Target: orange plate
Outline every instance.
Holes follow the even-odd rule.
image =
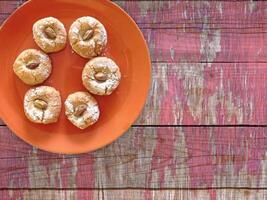
[[[1,81],[0,88],[0,116],[16,135],[34,146],[51,152],[72,154],[92,151],[109,144],[120,136],[128,129],[138,116],[145,102],[149,89],[151,74],[149,52],[142,34],[132,19],[121,9],[112,2],[105,0],[58,0],[48,1],[30,0],[13,13],[10,17],[3,25],[0,31],[0,77]],[[23,106],[23,102],[24,94],[30,87],[22,83],[15,75],[12,68],[13,63],[18,54],[24,50],[30,48],[38,48],[34,42],[32,36],[32,26],[37,20],[48,16],[52,16],[57,18],[64,23],[67,30],[75,19],[82,16],[93,16],[102,22],[106,28],[108,33],[108,46],[105,55],[114,59],[121,68],[122,76],[121,84],[113,94],[105,97],[95,96],[99,104],[101,113],[100,120],[94,125],[84,130],[80,130],[72,125],[65,117],[63,107],[58,123],[50,125],[40,125],[29,122],[24,115]],[[61,92],[63,102],[69,94],[76,91],[85,90],[82,84],[81,78],[81,74],[83,67],[88,60],[84,59],[72,52],[69,43],[64,50],[58,53],[50,54],[53,64],[53,72],[49,79],[42,85],[51,85]]]

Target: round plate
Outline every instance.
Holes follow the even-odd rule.
[[[0,88],[0,116],[13,132],[25,141],[38,148],[52,152],[72,154],[92,151],[111,143],[125,132],[137,118],[145,102],[149,89],[151,74],[151,70],[149,52],[141,32],[133,20],[121,9],[113,3],[107,0],[58,0],[48,1],[30,0],[13,13],[3,25],[0,31],[0,77],[1,81]],[[108,96],[95,96],[99,104],[101,113],[99,121],[94,125],[84,130],[80,130],[70,123],[64,114],[64,105],[58,122],[50,125],[40,125],[32,123],[26,119],[23,109],[23,102],[24,94],[30,87],[22,83],[15,75],[12,68],[15,59],[24,49],[33,48],[39,49],[32,39],[32,26],[37,20],[48,16],[52,16],[57,18],[64,23],[67,31],[74,20],[82,16],[93,16],[102,22],[107,29],[108,37],[108,46],[104,55],[112,58],[120,67],[122,75],[122,79],[120,85],[112,95]],[[53,86],[60,91],[63,103],[68,95],[76,91],[85,91],[81,79],[81,73],[84,66],[88,60],[82,58],[74,53],[69,44],[64,50],[58,53],[50,54],[53,65],[53,73],[43,85]]]

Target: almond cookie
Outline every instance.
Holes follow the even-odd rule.
[[[67,38],[67,34],[64,25],[57,19],[53,17],[48,17],[38,20],[33,26],[33,36],[34,40],[37,44],[44,52],[48,53],[57,52],[63,49],[66,45]]]
[[[81,129],[84,129],[93,124],[96,123],[99,118],[100,113],[98,105],[96,101],[93,96],[86,92],[76,92],[74,93],[69,95],[66,100],[65,103],[65,113],[68,119],[77,127]]]
[[[61,109],[61,99],[60,94],[55,88],[47,86],[41,86],[28,90],[24,98],[24,111],[27,118],[31,121],[35,123],[46,124],[54,123],[57,122]]]
[[[89,61],[85,66],[82,73],[82,78],[83,84],[88,90],[90,92],[97,95],[110,95],[118,86],[120,82],[121,76],[120,70],[116,63],[112,60],[106,57],[98,57]]]
[[[97,19],[87,16],[89,17],[82,17],[77,19],[71,26],[69,32],[69,39],[73,50],[79,55],[85,58],[92,58],[97,56],[101,54],[105,48],[107,43],[107,34],[105,28],[102,23],[100,23]]]
[[[26,84],[30,85],[34,85],[42,83],[48,78],[51,73],[52,68],[51,61],[48,55],[38,50],[33,49],[29,49],[24,51],[16,58],[16,59],[13,65],[13,69],[16,75]]]

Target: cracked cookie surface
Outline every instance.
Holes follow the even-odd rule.
[[[79,55],[85,58],[92,58],[101,55],[101,54],[104,50],[107,44],[107,33],[105,28],[103,24],[96,19],[92,17],[86,16],[88,17],[83,17],[79,18],[75,21],[73,23],[70,28],[69,33],[69,39],[73,50]]]
[[[38,20],[33,26],[33,38],[36,43],[44,52],[48,53],[57,52],[61,50],[66,46],[67,38],[67,34],[64,25],[57,19],[53,17],[49,17]]]
[[[89,61],[85,66],[82,73],[82,78],[83,84],[87,89],[90,92],[97,95],[110,95],[118,86],[120,82],[121,76],[120,70],[118,66],[112,59],[105,57],[98,57]]]
[[[16,75],[26,84],[30,85],[34,85],[42,83],[50,76],[52,68],[51,61],[48,55],[47,55],[41,51],[34,49],[28,49],[24,51],[16,58],[16,59],[13,65],[13,70]]]
[[[65,114],[71,123],[77,127],[81,129],[84,129],[96,123],[99,118],[100,113],[99,108],[97,102],[94,97],[87,92],[83,92],[79,91],[81,92],[76,92],[68,96],[65,102]]]
[[[28,90],[26,93],[24,99],[24,111],[27,118],[31,121],[35,123],[48,124],[57,122],[61,109],[61,99],[60,94],[55,88],[48,86],[41,86]]]

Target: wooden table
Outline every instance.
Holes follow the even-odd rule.
[[[198,200],[259,199],[267,199],[267,65],[267,1],[176,1],[172,0],[156,1],[137,1],[121,0],[115,2],[130,14],[141,28],[150,48],[153,70],[153,80],[149,98],[141,116],[125,135],[109,146],[95,152],[81,155],[57,155],[38,150],[26,144],[19,139],[2,123],[0,131],[0,199],[72,200],[95,199],[129,200],[150,199],[175,199],[179,200],[194,199]],[[19,0],[0,0],[0,24],[24,1]]]

